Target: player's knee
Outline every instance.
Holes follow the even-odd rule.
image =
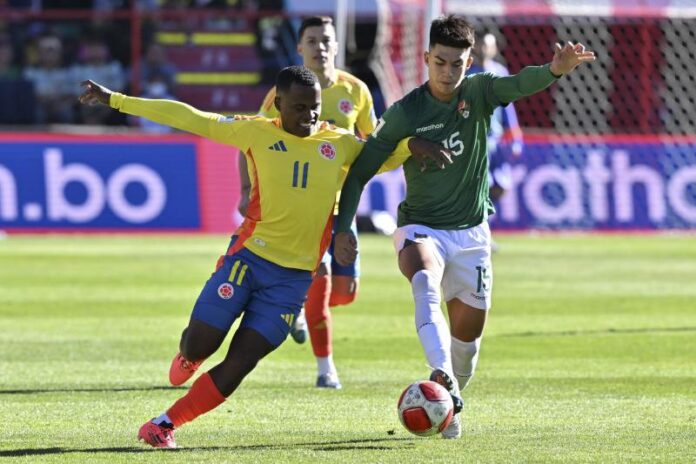
[[[330,299],[330,303],[329,303],[331,307],[343,305],[348,305],[355,301],[357,297],[357,290],[353,292],[346,292],[332,291]]]
[[[180,351],[183,357],[189,361],[198,361],[206,359],[213,354],[217,350],[224,339],[225,333],[216,329],[212,330],[202,330],[199,324],[194,331],[190,326],[183,330],[180,345]]]
[[[190,343],[192,342],[188,341],[181,344],[181,353],[184,358],[189,361],[194,362],[200,361],[206,359],[216,351],[216,348],[209,347],[204,344]]]
[[[359,278],[348,275],[340,275],[332,274],[332,283],[331,294],[329,302],[330,306],[346,305],[352,303],[357,297],[359,285]]]
[[[459,327],[456,334],[457,338],[465,342],[472,342],[478,339],[482,336],[483,326],[479,327],[468,327],[464,329],[460,328]]]
[[[438,295],[439,299],[439,280],[435,272],[427,269],[423,269],[418,271],[412,276],[411,281],[412,291],[414,296],[431,295]]]
[[[439,280],[437,274],[429,270],[425,269],[417,272],[412,276],[411,283],[413,296],[416,303],[416,327],[419,328],[424,325],[431,322],[436,318],[442,317],[442,313],[440,309],[440,299]]]

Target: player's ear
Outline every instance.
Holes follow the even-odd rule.
[[[429,51],[425,51],[423,56],[425,65],[427,66],[429,61]]]
[[[468,70],[472,65],[474,61],[474,57],[471,55],[469,55],[469,56],[466,63],[466,68],[464,69]]]
[[[279,95],[276,95],[274,99],[274,106],[277,111],[280,112],[281,98]]]

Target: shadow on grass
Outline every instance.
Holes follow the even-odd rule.
[[[188,453],[206,451],[230,451],[279,450],[295,450],[299,447],[304,447],[316,451],[341,451],[364,450],[386,451],[394,449],[402,450],[406,447],[413,447],[415,438],[398,438],[371,438],[324,442],[314,442],[279,444],[270,444],[227,446],[209,446],[181,448],[162,450],[168,452]],[[141,447],[116,447],[94,448],[71,448],[52,447],[48,448],[27,448],[12,450],[0,450],[0,457],[11,457],[70,454],[81,453],[128,453],[135,454],[159,451],[151,448]]]
[[[537,332],[533,331],[516,333],[504,333],[490,336],[505,337],[526,337],[549,336],[584,336],[588,335],[629,334],[654,333],[667,332],[675,333],[676,332],[696,332],[696,327],[674,327],[670,328],[646,328],[624,329],[618,329],[610,328],[594,330],[580,330],[558,331],[541,331]]]
[[[79,388],[45,389],[14,389],[0,390],[0,395],[10,395],[56,393],[88,393],[93,392],[104,393],[145,391],[166,390],[187,390],[189,387],[157,386],[149,386],[145,387],[123,387],[101,388],[97,387],[93,388]]]

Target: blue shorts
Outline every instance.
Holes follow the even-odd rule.
[[[243,247],[234,254],[222,257],[220,266],[212,275],[203,288],[192,312],[191,319],[202,321],[227,333],[235,320],[243,313],[240,327],[254,329],[276,347],[285,340],[295,319],[299,313],[312,280],[312,272],[282,267],[258,256]],[[237,240],[234,236],[231,243]]]
[[[334,216],[333,223],[332,241],[326,253],[322,258],[322,264],[326,264],[331,266],[331,271],[332,275],[347,276],[357,278],[360,274],[360,258],[359,253],[356,259],[352,264],[345,266],[340,265],[333,257],[334,244],[336,221],[337,216]],[[351,225],[351,229],[357,240],[358,238],[356,221],[354,219]]]

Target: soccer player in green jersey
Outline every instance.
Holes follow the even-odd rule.
[[[400,139],[415,135],[442,144],[451,156],[451,163],[443,169],[429,162],[423,168],[418,160],[410,159],[404,165],[407,193],[398,210],[398,228],[393,237],[400,270],[410,283],[415,304],[415,321],[418,335],[433,373],[431,379],[445,385],[453,396],[457,413],[461,410],[460,389],[465,388],[475,370],[484,326],[491,303],[492,282],[490,236],[487,218],[494,210],[489,197],[487,136],[493,111],[498,107],[543,90],[582,63],[592,61],[596,58],[580,44],[557,45],[551,62],[542,66],[528,66],[515,75],[501,77],[488,73],[464,76],[472,63],[471,50],[474,43],[474,30],[463,18],[451,15],[437,19],[431,24],[429,49],[424,56],[428,69],[429,80],[389,108],[369,138],[358,160],[351,168],[342,190],[336,232],[334,253],[339,262],[349,262],[356,257],[355,240],[349,230],[350,222],[356,211],[362,189]],[[460,414],[456,414],[451,423],[443,432],[444,438],[458,438],[461,434]],[[440,306],[442,286],[450,323],[449,330]]]

